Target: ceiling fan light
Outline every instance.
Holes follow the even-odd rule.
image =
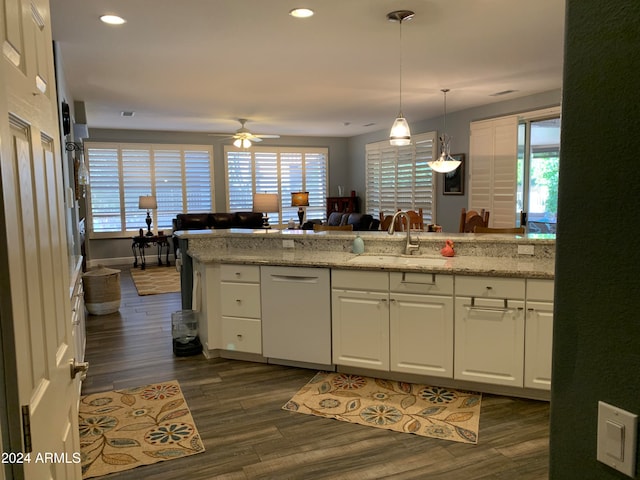
[[[401,114],[394,122],[390,132],[389,140],[391,145],[398,146],[404,146],[409,145],[411,140],[410,131],[408,123],[404,117]]]
[[[238,138],[239,139],[234,140],[233,145],[238,148],[241,148],[242,146],[242,139]]]
[[[310,9],[306,8],[293,8],[288,14],[296,18],[306,18],[310,17],[314,15],[314,11]]]

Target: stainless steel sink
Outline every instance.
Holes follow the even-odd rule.
[[[349,263],[361,265],[378,265],[401,266],[444,266],[447,260],[443,258],[424,257],[418,256],[392,255],[380,254],[382,255],[369,254],[371,255],[360,255],[349,260]]]

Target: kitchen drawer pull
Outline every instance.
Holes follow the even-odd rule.
[[[436,285],[436,274],[434,273],[430,274],[432,275],[432,281],[430,282],[414,282],[406,280],[406,272],[402,272],[402,278],[401,283],[407,284],[426,285]]]
[[[311,283],[315,283],[319,280],[317,276],[307,276],[285,275],[271,275],[271,280],[281,282],[292,282]]]
[[[503,299],[504,303],[503,307],[479,306],[475,306],[475,297],[471,297],[471,304],[464,305],[465,308],[469,310],[484,311],[492,311],[509,312],[521,309],[522,308],[510,307],[508,305],[508,299]]]

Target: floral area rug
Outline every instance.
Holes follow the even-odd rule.
[[[140,387],[88,395],[81,398],[79,415],[82,465],[83,478],[100,476],[162,461],[175,459],[203,452],[204,447],[177,380]]]
[[[171,293],[180,292],[180,273],[174,268],[164,266],[152,267],[147,266],[144,271],[138,268],[132,268],[130,272],[139,296],[152,295],[166,293]]]
[[[347,374],[320,372],[289,401],[282,408],[286,410],[330,418],[352,423],[459,442],[476,444],[478,439],[479,418],[482,394],[432,386],[406,383]]]

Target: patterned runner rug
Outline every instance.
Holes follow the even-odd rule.
[[[465,443],[477,444],[481,401],[481,394],[477,393],[446,388],[384,380],[349,374],[320,372],[289,401],[282,408],[286,410],[330,418],[352,423]]]
[[[162,461],[175,459],[203,452],[204,447],[177,380],[139,387],[89,395],[81,398],[79,416],[83,479],[100,476]]]
[[[134,268],[130,270],[133,281],[140,296],[149,295],[180,292],[180,273],[173,267],[161,266],[151,267],[147,266],[145,270]]]

